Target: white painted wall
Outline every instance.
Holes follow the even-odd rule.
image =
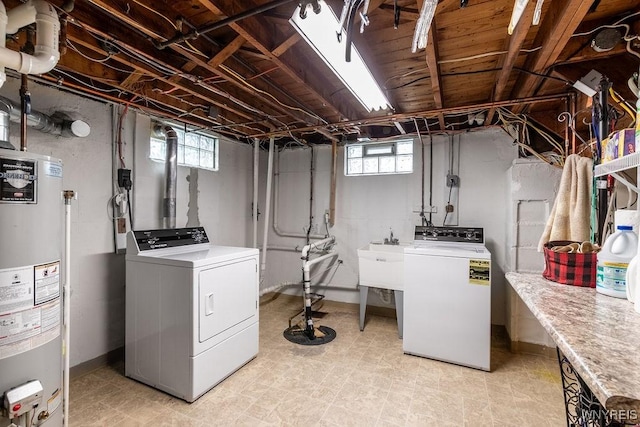
[[[113,224],[107,213],[107,204],[112,194],[112,113],[109,105],[66,93],[51,87],[31,83],[30,88],[33,108],[44,113],[51,114],[57,111],[67,112],[71,117],[87,121],[92,129],[88,138],[62,138],[28,129],[28,151],[54,156],[64,161],[63,187],[78,191],[79,199],[72,202],[72,259],[71,366],[93,359],[124,345],[124,255],[114,253]],[[252,194],[251,172],[252,160],[250,147],[224,140],[220,142],[220,171],[198,171],[198,187],[192,191],[199,207],[198,218],[216,244],[242,246],[250,245],[250,206]],[[161,207],[164,165],[148,160],[150,125],[149,117],[129,111],[123,133],[127,166],[134,169],[134,209],[136,229],[155,228],[161,224]],[[189,197],[188,179],[191,172],[188,168],[179,167],[178,179],[177,226],[186,226],[189,203],[193,206],[194,199]],[[19,81],[9,78],[0,90],[0,95],[19,103]],[[19,125],[11,124],[11,142],[19,148]]]
[[[329,299],[357,303],[358,263],[356,250],[371,241],[379,241],[388,236],[391,228],[401,242],[411,242],[414,226],[420,223],[419,214],[412,212],[419,209],[421,201],[420,145],[414,140],[414,173],[404,175],[344,177],[344,150],[339,148],[338,161],[336,224],[330,231],[337,239],[341,263],[326,275],[317,277],[315,283],[322,282],[315,289]],[[460,153],[459,172],[460,178],[459,203],[454,203],[461,226],[484,227],[487,246],[493,254],[492,293],[492,322],[498,324],[505,323],[505,287],[504,272],[506,267],[508,188],[506,173],[518,152],[509,139],[500,129],[490,129],[460,135]],[[279,226],[284,231],[302,232],[309,223],[309,183],[310,149],[287,149],[280,154]],[[331,147],[318,147],[316,151],[316,164],[314,206],[314,229],[323,232],[323,214],[329,206]],[[435,225],[442,225],[448,189],[444,186],[448,165],[448,136],[435,136],[433,147],[434,158],[433,203],[439,211],[432,217]],[[297,282],[301,280],[301,261],[298,253],[270,250],[267,254],[267,272],[262,288],[285,282]],[[304,245],[304,239],[278,237],[271,229],[268,245],[295,247]],[[429,139],[425,138],[425,155],[426,159],[425,190],[429,189]],[[370,304],[384,305],[371,293]],[[289,288],[294,292],[299,292],[299,287]],[[429,198],[427,193],[424,200],[427,205]],[[266,172],[263,166],[261,176]]]
[[[537,245],[556,197],[562,172],[560,168],[553,167],[537,159],[517,159],[509,170],[508,177],[510,189],[509,212],[509,271],[514,271],[541,274],[544,269],[544,255],[537,251]],[[512,341],[530,343],[552,347],[556,346],[552,339],[513,289],[507,284],[508,299],[506,328]]]

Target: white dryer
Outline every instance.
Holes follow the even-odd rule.
[[[483,244],[483,230],[479,228],[447,227],[432,227],[416,226],[414,244],[405,248],[404,277],[405,282],[403,351],[408,354],[416,355],[484,370],[490,371],[491,315],[491,254]]]
[[[258,249],[220,246],[211,245],[204,229],[199,227],[164,230],[133,231],[128,234],[126,262],[126,308],[125,375],[190,402],[195,400],[256,356],[258,352],[258,255]]]

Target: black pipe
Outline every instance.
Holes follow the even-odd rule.
[[[603,243],[604,230],[606,219],[606,214],[608,210],[608,200],[607,177],[603,176],[596,179],[597,197],[597,211],[598,213],[597,218],[598,242],[601,246]],[[603,77],[600,87],[600,119],[598,136],[599,136],[600,145],[609,134],[608,95],[610,84],[609,80],[605,77]]]
[[[236,15],[226,18],[209,25],[182,35],[176,36],[164,42],[156,43],[156,47],[159,49],[163,49],[173,44],[194,39],[201,35],[229,25],[238,21],[264,12],[286,4],[291,2],[294,0],[277,0],[240,13]]]

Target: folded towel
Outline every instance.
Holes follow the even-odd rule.
[[[538,250],[543,251],[544,244],[550,241],[561,240],[566,240],[582,242],[590,240],[591,234],[590,221],[593,168],[593,163],[592,159],[573,154],[566,158],[558,192],[555,202],[538,245]]]

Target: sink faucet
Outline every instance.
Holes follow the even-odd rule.
[[[394,231],[390,230],[390,234],[389,238],[384,238],[384,244],[393,245],[399,245],[399,239],[395,238],[394,237],[393,232]]]

